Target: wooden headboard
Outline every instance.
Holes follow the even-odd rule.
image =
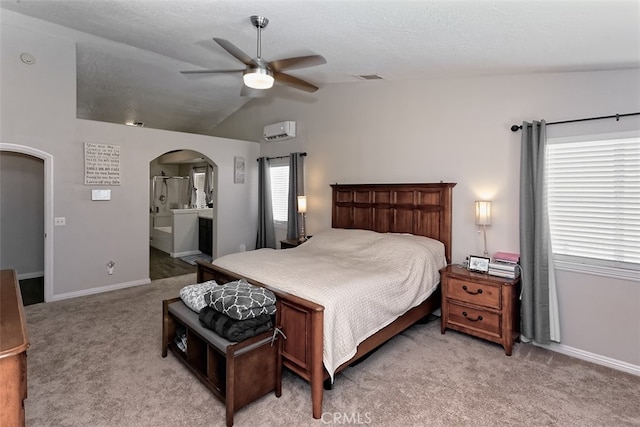
[[[436,239],[444,243],[447,262],[451,264],[452,222],[452,190],[456,183],[425,183],[421,184],[333,184],[332,211],[332,228],[346,228],[365,229],[380,232],[409,233]]]

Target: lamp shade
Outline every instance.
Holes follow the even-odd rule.
[[[306,213],[307,211],[307,203],[306,196],[298,196],[297,198],[298,208],[298,212],[301,213]]]
[[[269,69],[263,68],[252,68],[245,71],[243,75],[243,81],[245,85],[251,88],[256,89],[268,89],[272,87],[274,83],[274,79],[273,74]]]
[[[491,225],[491,201],[475,201],[476,217],[476,225]]]

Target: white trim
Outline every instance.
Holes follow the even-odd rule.
[[[147,285],[152,281],[148,278],[139,280],[110,285],[78,291],[55,295],[53,298],[53,301],[57,301],[67,299],[85,296],[90,295],[97,294],[110,291],[123,289],[143,285]]]
[[[18,280],[24,280],[42,277],[44,276],[44,271],[37,271],[39,272],[34,272],[18,274],[17,276]]]
[[[640,377],[640,366],[621,361],[604,356],[582,350],[558,343],[552,343],[548,345],[545,345],[533,342],[534,345],[559,353],[600,365],[635,375]]]
[[[562,260],[557,259],[557,254],[555,257],[555,266],[557,270],[586,274],[631,281],[640,282],[640,271],[636,270],[631,270],[611,267],[585,264],[581,263]]]
[[[16,152],[33,156],[44,160],[44,230],[45,236],[43,236],[44,242],[44,298],[45,302],[52,301],[54,293],[53,272],[53,238],[53,204],[54,184],[53,165],[54,159],[52,155],[46,152],[27,146],[16,144],[0,142],[0,151],[7,151]]]

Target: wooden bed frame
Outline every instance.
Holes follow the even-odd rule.
[[[425,184],[377,184],[333,185],[332,228],[366,229],[381,232],[409,233],[437,239],[444,243],[447,262],[451,263],[452,219],[452,190],[456,183],[429,183]],[[283,365],[311,383],[313,417],[319,419],[322,414],[323,382],[330,376],[323,367],[323,306],[288,293],[284,293],[271,288],[281,303],[276,319],[276,324],[286,335],[282,352]],[[355,356],[337,369],[337,373],[440,307],[439,289],[421,304],[409,310],[395,321],[368,338],[359,345]],[[198,266],[197,277],[198,283],[211,279],[224,283],[243,278],[256,285],[270,288],[267,285],[205,262],[197,261]]]

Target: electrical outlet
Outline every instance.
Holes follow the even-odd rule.
[[[111,275],[112,275],[114,270],[115,262],[111,260],[107,264],[108,270],[108,274]]]
[[[57,226],[65,226],[66,224],[66,217],[55,217],[54,220],[54,225]]]

